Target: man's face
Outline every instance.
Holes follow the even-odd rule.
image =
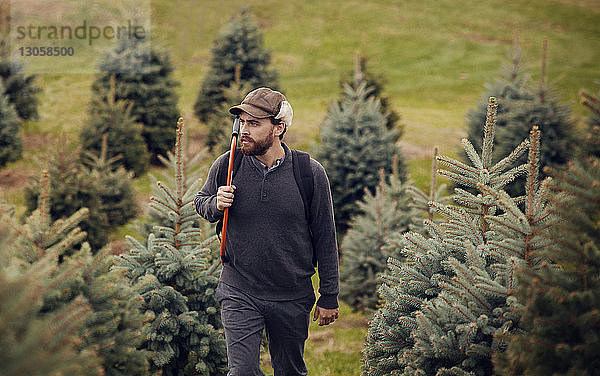
[[[268,118],[258,119],[244,112],[243,111],[240,115],[241,150],[243,154],[248,155],[259,156],[264,155],[273,144],[275,139],[275,127]]]

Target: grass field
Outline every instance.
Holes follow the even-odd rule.
[[[249,6],[263,31],[265,45],[272,50],[273,67],[279,71],[282,87],[294,107],[294,124],[286,137],[291,146],[306,148],[316,140],[328,106],[339,95],[338,81],[341,74],[352,69],[354,52],[360,52],[368,56],[370,71],[384,74],[387,79],[386,93],[401,116],[405,131],[402,142],[413,179],[423,186],[429,177],[430,156],[433,146],[439,146],[441,154],[455,154],[463,134],[465,113],[484,95],[485,85],[499,77],[512,43],[514,28],[518,24],[520,42],[526,66],[534,82],[540,80],[540,64],[543,39],[548,39],[548,80],[553,81],[563,100],[571,103],[576,117],[580,118],[587,113],[578,103],[578,90],[582,88],[598,93],[600,47],[600,2],[596,0],[517,0],[502,2],[486,0],[405,0],[265,1],[226,0],[222,1],[152,0],[151,24],[153,43],[170,52],[178,82],[179,106],[193,140],[201,138],[205,128],[193,117],[192,108],[210,57],[210,47],[220,27],[244,6]],[[17,206],[18,212],[22,212],[22,189],[29,176],[40,173],[34,158],[53,145],[54,138],[64,132],[70,141],[76,142],[79,128],[86,120],[92,74],[40,74],[35,82],[44,89],[40,97],[40,121],[25,122],[22,129],[25,147],[24,159],[9,165],[0,171],[0,200]],[[342,319],[331,327],[320,328],[312,323],[306,354],[310,375],[359,375],[360,355],[367,320],[342,305]],[[136,184],[141,196],[148,196],[148,177],[141,177]],[[114,236],[122,237],[125,229]]]

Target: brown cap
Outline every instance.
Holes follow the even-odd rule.
[[[230,114],[238,115],[243,111],[256,118],[267,118],[276,116],[280,110],[280,105],[282,101],[286,100],[286,97],[281,93],[265,87],[261,87],[254,90],[247,94],[240,105],[234,106],[229,109]]]

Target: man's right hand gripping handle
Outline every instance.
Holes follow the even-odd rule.
[[[217,201],[216,206],[219,211],[224,211],[225,208],[231,207],[234,199],[234,192],[236,188],[233,184],[230,186],[222,186],[218,188],[217,195]]]

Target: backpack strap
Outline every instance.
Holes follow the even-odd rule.
[[[227,185],[227,176],[229,159],[230,151],[226,151],[226,157],[223,158],[217,168],[217,185],[218,187]],[[236,148],[234,155],[233,167],[232,174],[232,180],[240,166],[243,155],[240,148]],[[221,219],[217,222],[216,229],[215,227],[217,236],[221,239],[221,235],[223,224],[223,219]]]
[[[304,205],[306,218],[310,221],[310,210],[312,202],[314,186],[313,179],[312,169],[310,165],[310,156],[308,153],[292,149],[292,160],[295,179],[300,191]]]
[[[310,156],[308,153],[292,149],[292,160],[295,179],[300,191],[304,205],[306,218],[309,224],[309,232],[310,228],[311,217],[310,212],[314,191],[314,185],[312,169],[310,165]],[[316,247],[313,240],[313,251],[312,260],[313,266],[317,267],[317,262]],[[312,232],[310,232],[311,237],[312,239]]]

